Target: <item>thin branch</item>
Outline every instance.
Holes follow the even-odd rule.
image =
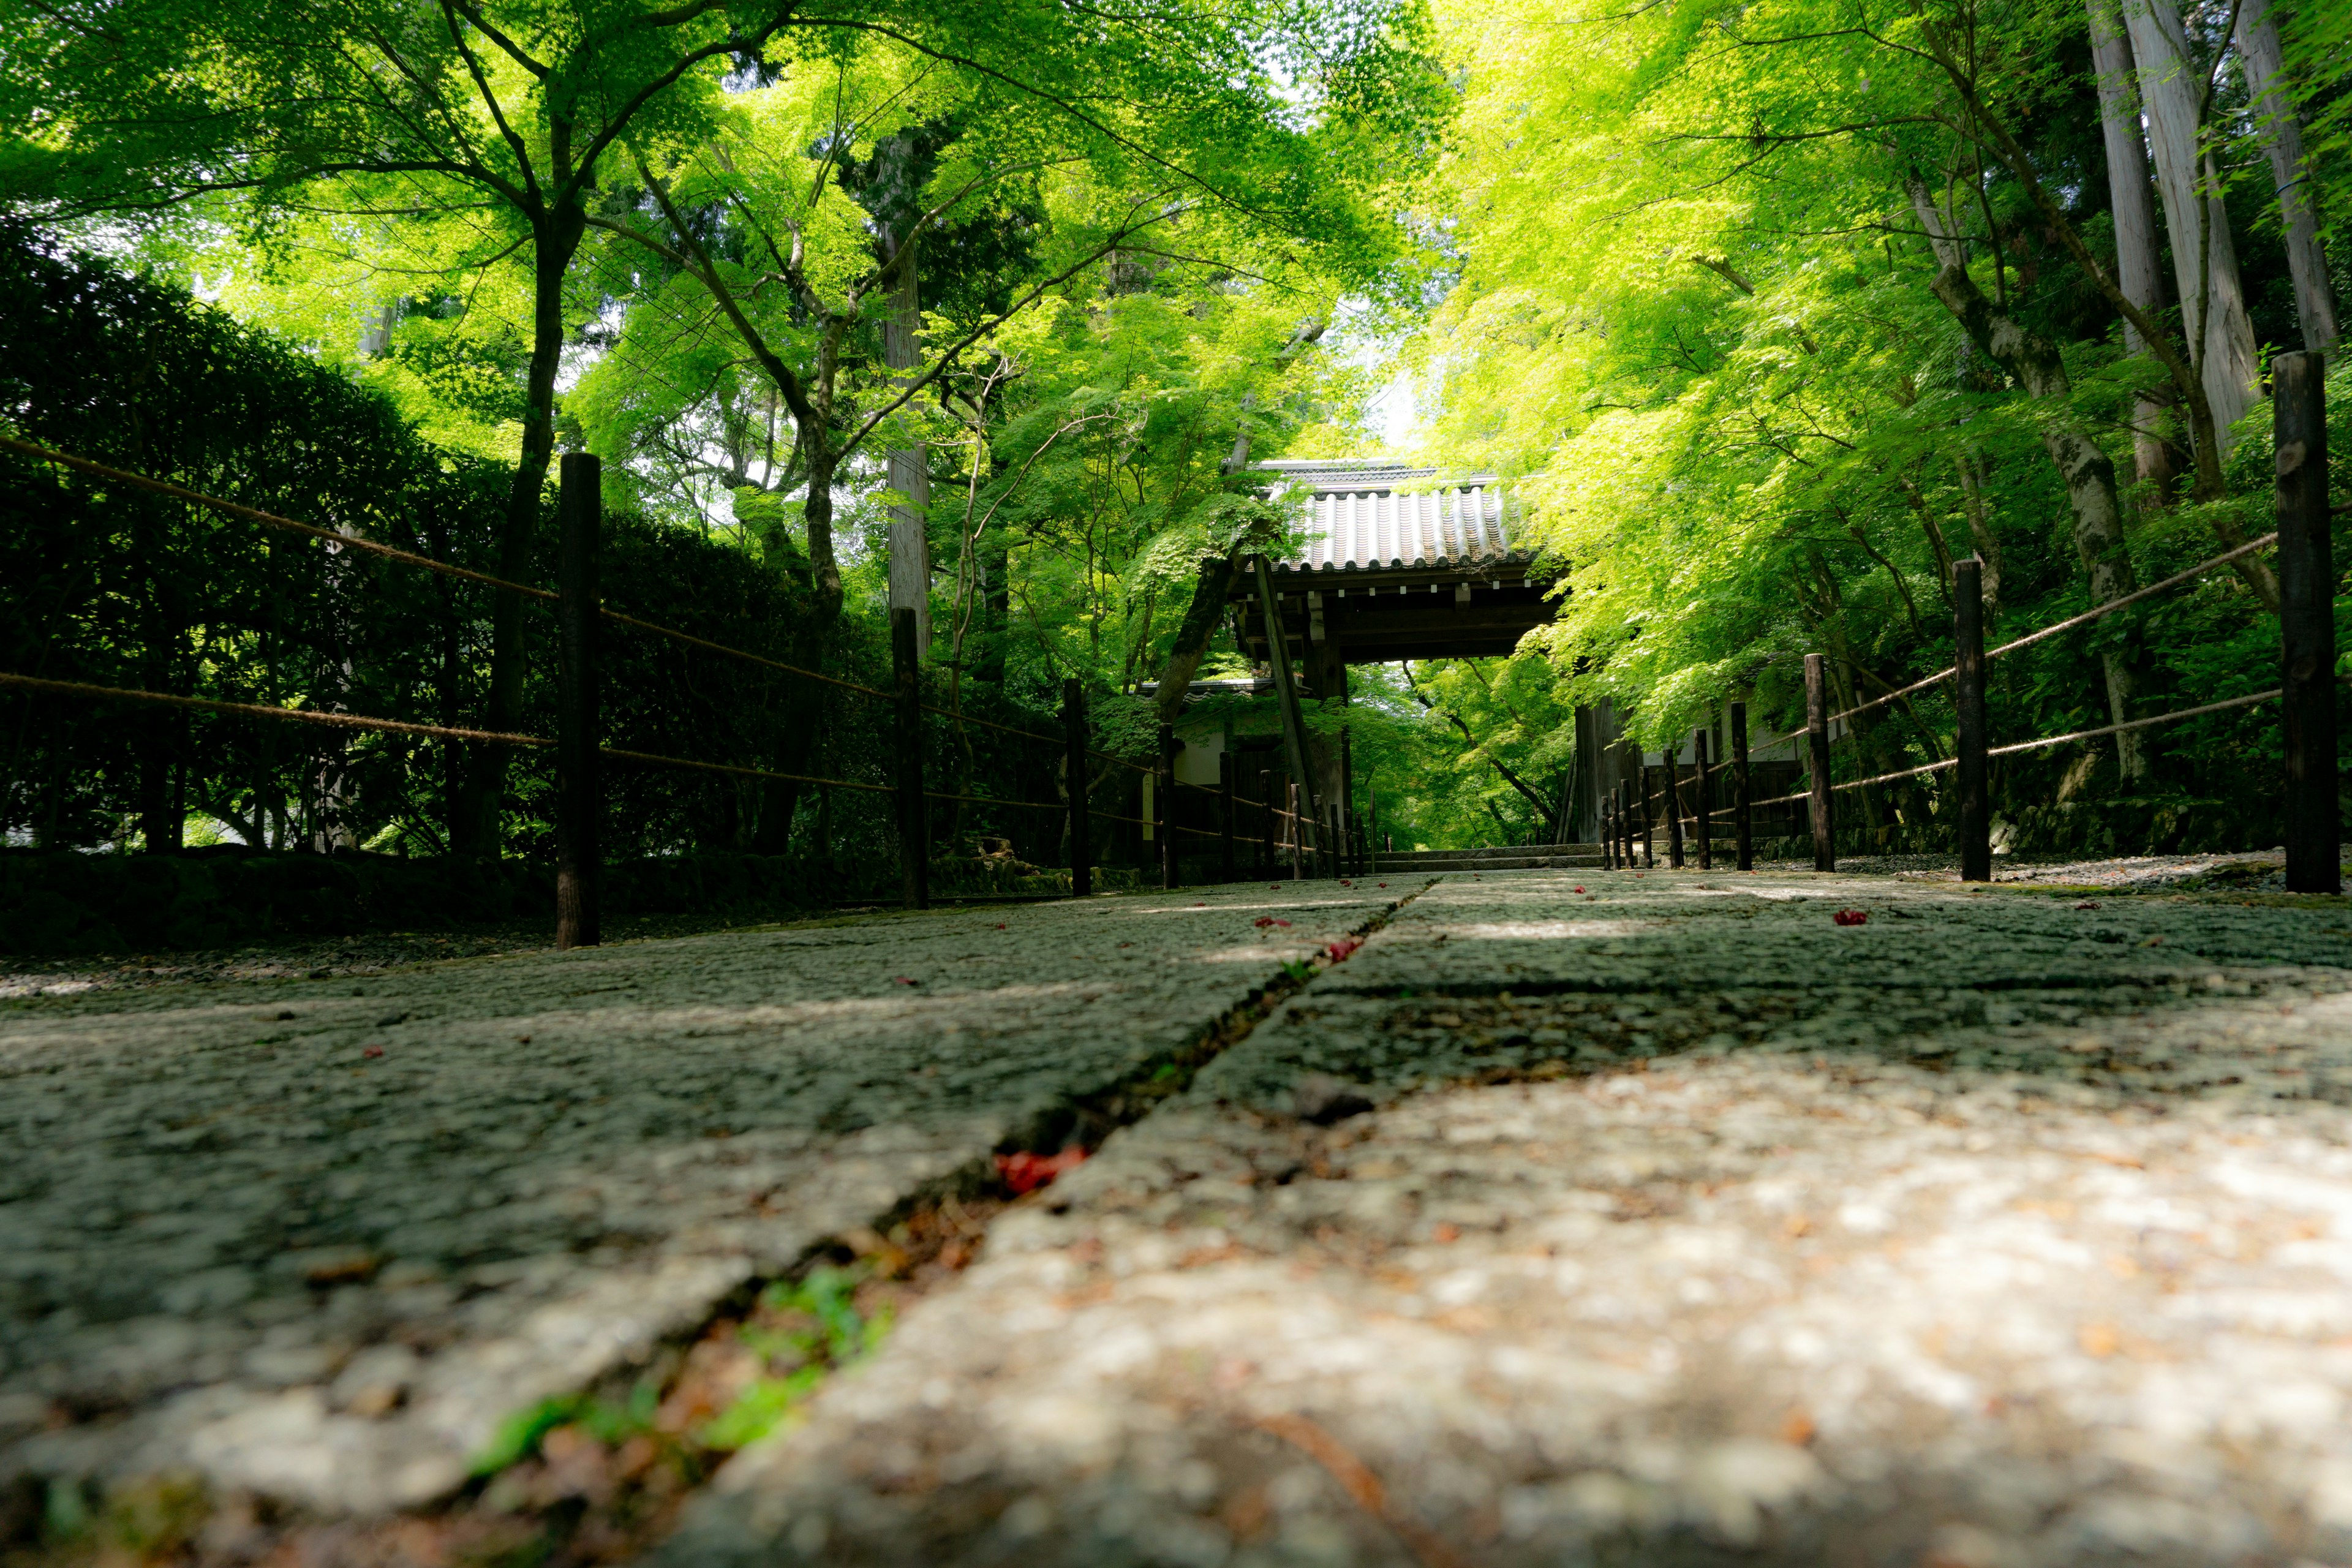
[[[492,40],[505,53],[536,78],[544,80],[550,74],[549,68],[526,53],[503,32],[486,19],[472,0],[450,0],[456,8],[462,12],[476,29]]]

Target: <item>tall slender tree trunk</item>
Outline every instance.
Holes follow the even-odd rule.
[[[1931,288],[1979,349],[2011,375],[2030,396],[2053,405],[2042,427],[2045,450],[2064,483],[2074,521],[2074,538],[2095,603],[2104,604],[2132,591],[2134,573],[2123,546],[2124,530],[2113,462],[2094,437],[2063,410],[2072,386],[2057,346],[1995,307],[1970,278],[1960,245],[1924,183],[1914,177],[1909,185],[1912,203],[1935,251],[1938,268]],[[2131,658],[2126,648],[2109,647],[2100,656],[2112,722],[2126,721],[2135,685]],[[2126,783],[2137,784],[2147,775],[2147,756],[2137,731],[2116,736],[2118,764]]]
[[[2242,0],[2234,34],[2257,117],[2257,132],[2271,162],[2304,342],[2307,350],[2331,353],[2339,337],[2337,305],[2309,196],[2300,122],[2289,93],[2282,47],[2270,0]]]
[[[809,464],[804,515],[813,591],[811,647],[821,648],[832,633],[842,607],[844,592],[833,541],[833,487],[839,459],[830,447],[831,431],[813,427],[803,434]],[[786,697],[782,742],[776,758],[777,772],[805,773],[820,738],[818,698],[794,682],[795,690]],[[804,785],[786,780],[764,780],[751,847],[759,854],[782,854],[788,850],[791,828]],[[830,405],[820,401],[820,412]]]
[[[929,596],[931,564],[928,531],[929,490],[926,449],[921,442],[891,450],[887,458],[890,487],[905,498],[890,509],[888,577],[890,607],[909,607],[915,611],[918,652],[927,651],[930,641]],[[920,309],[915,254],[903,254],[884,330],[885,366],[896,372],[912,372],[919,366]]]
[[[1004,680],[1010,621],[1009,549],[1001,547],[983,547],[977,556],[981,576],[983,642],[981,658],[974,671],[980,679],[1001,684]]]
[[[806,538],[814,598],[815,622],[821,633],[829,631],[843,607],[844,589],[835,549],[833,528],[833,487],[839,458],[829,449],[830,431],[812,432],[804,514]]]
[[[1955,464],[1963,495],[1965,515],[1981,567],[1981,593],[1984,619],[1989,626],[1998,618],[2003,558],[1998,539],[1990,526],[1984,493],[1986,466],[1980,454],[1970,449],[1956,457]]]
[[[2230,427],[2252,407],[2258,372],[2256,348],[2225,206],[2200,143],[2204,79],[2192,61],[2174,0],[2128,0],[2124,8],[2126,26],[2136,60],[2183,314],[2184,332],[2213,414],[2217,451],[2225,456],[2231,442]]]
[[[152,691],[173,691],[178,659],[173,657],[183,631],[176,574],[166,545],[170,535],[160,498],[134,492],[132,541],[141,588],[140,686]],[[137,816],[145,852],[152,854],[176,853],[182,847],[182,823],[172,815],[170,776],[176,749],[174,714],[159,706],[136,714]],[[148,461],[142,431],[134,424],[134,462]]]
[[[562,307],[562,286],[584,230],[584,212],[572,201],[534,220],[533,342],[528,374],[521,450],[501,532],[497,574],[519,582],[528,574],[540,524],[542,493],[552,458],[554,385],[565,337]],[[513,731],[520,722],[525,673],[521,633],[524,605],[511,593],[492,592],[490,681],[484,727],[496,731]],[[455,853],[494,858],[499,851],[499,817],[509,758],[504,748],[487,745],[473,748],[465,807],[453,815],[452,827],[464,836],[451,846]]]
[[[2133,303],[2152,313],[2166,303],[2152,188],[2129,42],[2115,0],[2087,0],[2117,255],[2117,283]],[[2170,501],[2179,477],[2173,453],[2160,432],[2168,400],[2145,392],[2137,400],[2134,423],[2137,478],[2147,489],[2147,505],[2161,508]],[[2125,346],[2134,355],[2146,354],[2148,346],[2137,329],[2126,321]]]

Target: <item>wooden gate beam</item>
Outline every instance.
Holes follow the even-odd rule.
[[[1281,622],[1272,574],[1266,558],[1262,553],[1253,558],[1254,573],[1268,653],[1283,721],[1286,746],[1292,775],[1309,795],[1297,826],[1302,834],[1307,822],[1319,820],[1319,810],[1312,798],[1313,778],[1297,684]]]

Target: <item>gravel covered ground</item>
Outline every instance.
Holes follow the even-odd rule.
[[[737,1457],[656,1559],[662,1568],[727,1563],[1327,1564],[1824,1563],[1957,1565],[2347,1562],[2352,1548],[2352,915],[2341,900],[2168,895],[2105,899],[1881,879],[1583,872],[1444,881],[1047,1194],[998,1220],[978,1265],[912,1310],[880,1353],[819,1393],[803,1425]]]
[[[2285,891],[2284,850],[2131,857],[2103,859],[2022,859],[2000,855],[1993,860],[1993,882],[2051,887],[2090,887],[2116,892],[2186,891]],[[1887,875],[1932,881],[1958,882],[1958,857],[1939,855],[1841,857],[1840,874],[1864,876]],[[1759,861],[1758,869],[1766,872],[1811,874],[1811,860]]]

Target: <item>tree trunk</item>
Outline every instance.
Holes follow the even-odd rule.
[[[1236,554],[1212,559],[1202,563],[1192,599],[1160,679],[1155,705],[1157,722],[1175,723],[1182,711],[1187,689],[1223,616],[1239,562]]]
[[[166,558],[167,528],[159,515],[162,503],[153,496],[139,495],[133,503],[138,521],[134,538],[144,584],[140,685],[158,692],[174,690],[174,652],[181,632],[173,565]],[[142,711],[132,720],[137,736],[137,813],[145,852],[152,854],[175,853],[182,847],[183,820],[175,819],[171,809],[170,773],[175,753],[175,714],[158,705]]]
[[[2117,283],[2133,302],[2152,314],[2165,304],[2154,204],[2129,43],[2114,0],[2087,0],[2117,254]],[[2159,508],[2169,503],[2179,478],[2174,455],[2160,433],[2167,401],[2145,393],[2137,399],[2135,420],[2135,456],[2137,479],[2147,489],[2147,505]],[[2135,327],[2126,321],[2126,350],[2136,355],[2147,353],[2147,344]]]
[[[791,831],[804,786],[793,780],[761,779],[758,807],[750,846],[754,854],[778,856],[789,852]],[[816,697],[795,694],[786,700],[786,721],[774,765],[777,772],[805,773],[817,739]]]
[[[2157,177],[2172,246],[2176,283],[2182,306],[2184,330],[2212,412],[2218,454],[2226,455],[2231,443],[2230,428],[2252,405],[2258,371],[2255,343],[2225,207],[2200,145],[2204,80],[2190,58],[2174,0],[2129,0],[2124,13],[2147,112]]]
[[[1962,452],[1955,460],[1964,500],[1964,509],[1978,557],[1981,563],[1981,591],[1984,618],[1988,626],[1997,618],[2002,561],[1998,539],[1990,529],[1983,492],[1982,459],[1975,452]]]
[[[813,592],[811,648],[823,648],[838,616],[845,595],[833,543],[833,484],[837,458],[827,444],[829,433],[813,428],[803,433],[809,463],[804,514]],[[803,773],[815,750],[822,721],[819,693],[787,676],[793,689],[786,696],[782,743],[775,759],[776,772]],[[751,845],[755,853],[779,855],[788,851],[791,828],[803,785],[784,780],[765,780]]]
[[[2254,104],[2257,130],[2272,164],[2301,328],[2307,350],[2330,353],[2339,338],[2336,302],[2306,187],[2307,176],[2299,120],[2289,97],[2282,46],[2269,0],[2242,0],[2235,29],[2241,61]]]
[[[1961,250],[1923,182],[1914,179],[1909,186],[1913,204],[1937,257],[1938,270],[1930,287],[1981,351],[2015,378],[2030,397],[2050,403],[2057,412],[2043,425],[2043,447],[2065,484],[2074,521],[2074,544],[2085,569],[2094,603],[2105,604],[2132,590],[2134,574],[2123,546],[2123,530],[2113,462],[2095,440],[2062,410],[2072,386],[2056,346],[1994,307],[1969,277]],[[2101,655],[2112,722],[2127,721],[2134,683],[2130,658],[2126,649],[2112,647]],[[2126,781],[2137,784],[2147,776],[2147,761],[2138,731],[2116,736],[2119,768]]]
[[[1953,579],[1953,556],[1944,531],[1918,485],[1907,478],[1897,476],[1896,481],[1920,521],[1937,565],[1939,586],[1948,607]]]
[[[929,616],[930,555],[928,533],[929,477],[925,447],[919,442],[887,453],[889,487],[906,499],[890,509],[888,575],[889,606],[911,608],[915,612],[918,653],[928,651],[931,635]],[[905,255],[893,292],[891,310],[884,324],[885,366],[895,372],[910,372],[919,368],[920,314],[914,255]]]
[[[519,582],[527,574],[541,520],[542,495],[553,452],[554,385],[565,337],[562,307],[562,285],[584,230],[584,214],[574,205],[566,205],[535,221],[533,331],[521,447],[501,534],[497,574]],[[523,695],[522,603],[516,595],[492,591],[490,682],[484,727],[495,731],[512,731],[520,723]],[[473,749],[465,809],[453,813],[453,852],[494,859],[499,852],[499,816],[508,761],[505,748],[485,744]]]
[[[432,578],[442,616],[436,721],[446,728],[460,727],[464,717],[460,700],[463,669],[462,628],[452,579],[436,574]],[[453,852],[466,828],[468,804],[465,752],[461,745],[444,739],[438,744],[442,773],[442,818],[444,852]],[[436,531],[430,553],[443,560],[449,559],[445,535]]]
[[[978,678],[1001,685],[1004,679],[1010,622],[1009,551],[1000,548],[984,549],[977,555],[981,573],[983,611],[982,656],[973,671]]]
[[[845,593],[834,546],[832,489],[838,459],[829,447],[830,432],[819,430],[808,433],[809,463],[804,515],[814,598],[814,620],[819,637],[825,636],[839,615]]]

